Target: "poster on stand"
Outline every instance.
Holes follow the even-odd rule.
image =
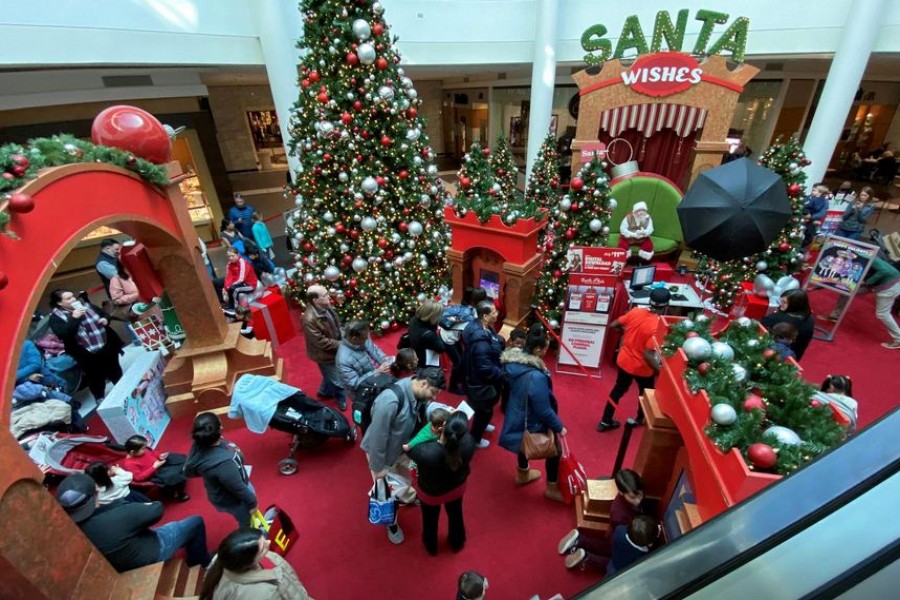
[[[877,246],[837,236],[827,236],[824,242],[803,289],[826,289],[838,293],[843,306],[837,305],[834,309],[840,308],[840,314],[831,329],[816,325],[816,338],[828,341],[832,340],[879,250]]]
[[[561,337],[561,347],[557,368],[558,372],[600,377],[600,364],[610,309],[613,305],[616,285],[627,260],[627,252],[617,248],[573,247],[568,251],[569,272]]]
[[[170,416],[165,406],[167,395],[163,380],[163,374],[167,361],[160,351],[140,353],[103,401],[98,408],[98,414],[118,444],[124,444],[129,437],[138,434],[147,438],[150,447],[155,448],[170,421]]]

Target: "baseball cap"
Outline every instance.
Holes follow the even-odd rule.
[[[653,306],[666,306],[669,304],[671,295],[667,289],[663,288],[654,288],[649,295],[649,303]]]
[[[59,503],[76,523],[80,523],[92,515],[95,509],[96,484],[90,476],[81,473],[68,476],[57,488],[56,497]]]

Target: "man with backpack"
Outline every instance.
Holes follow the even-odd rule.
[[[408,480],[408,467],[399,463],[409,461],[402,456],[402,446],[411,439],[420,421],[420,416],[424,411],[420,410],[420,403],[424,404],[435,398],[444,383],[443,371],[435,367],[427,367],[414,376],[399,380],[389,386],[377,396],[371,408],[371,423],[366,431],[360,446],[366,454],[373,481],[377,482],[392,473]],[[388,538],[392,543],[399,544],[404,541],[403,533],[396,522],[388,527]],[[407,490],[395,489],[395,497],[402,501],[402,492]],[[413,488],[406,488],[411,492]]]
[[[383,351],[374,344],[370,338],[370,332],[369,325],[363,321],[351,321],[345,328],[343,339],[338,346],[335,357],[335,361],[342,386],[354,403],[354,411],[358,410],[357,401],[361,385],[376,376],[386,375],[389,371],[392,360]],[[354,414],[354,419],[359,425],[361,423]]]

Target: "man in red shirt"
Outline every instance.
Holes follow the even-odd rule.
[[[653,338],[659,327],[661,319],[660,315],[666,311],[670,300],[670,292],[664,288],[653,289],[649,297],[649,308],[635,307],[613,322],[609,327],[625,332],[617,359],[618,375],[601,419],[596,428],[600,433],[618,428],[621,424],[613,419],[616,406],[621,398],[629,389],[633,381],[637,381],[639,395],[643,395],[645,389],[654,387],[654,376],[661,366],[659,357],[653,347]],[[639,404],[637,419],[639,424],[643,423],[644,416]]]

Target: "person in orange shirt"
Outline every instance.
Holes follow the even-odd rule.
[[[663,287],[652,290],[649,299],[649,308],[635,307],[613,322],[609,327],[625,332],[617,359],[618,375],[600,421],[596,428],[599,433],[618,428],[621,424],[613,419],[617,403],[630,387],[633,381],[637,382],[639,394],[643,395],[645,388],[654,388],[654,376],[661,366],[660,359],[653,347],[652,340],[660,325],[661,315],[665,313],[670,301],[670,292]],[[644,416],[639,404],[637,419],[638,424],[643,424]]]

